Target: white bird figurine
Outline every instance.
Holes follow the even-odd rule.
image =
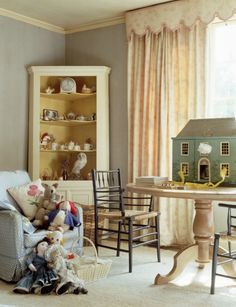
[[[77,155],[77,159],[74,164],[72,169],[72,173],[75,174],[78,179],[80,178],[80,173],[81,169],[83,169],[87,163],[87,157],[85,153],[80,153]]]

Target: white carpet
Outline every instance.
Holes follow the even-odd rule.
[[[153,285],[154,279],[157,273],[165,274],[171,269],[174,252],[169,250],[161,250],[162,263],[156,263],[156,252],[154,248],[150,247],[142,247],[134,250],[134,258],[133,273],[128,273],[128,254],[122,252],[120,257],[115,257],[115,252],[107,249],[100,249],[100,256],[104,257],[108,257],[113,260],[112,268],[107,279],[100,280],[87,285],[89,292],[87,295],[81,295],[68,294],[61,296],[53,294],[45,296],[35,295],[23,295],[12,293],[13,285],[0,281],[0,306],[22,306],[26,307],[31,306],[36,307],[43,306],[58,307],[62,306],[75,307],[113,307],[120,306],[124,307],[135,306],[145,307],[168,306],[205,306],[236,306],[236,284],[233,280],[218,277],[216,284],[216,295],[209,295],[210,277],[210,264],[203,270],[197,269],[195,263],[189,264],[181,276],[171,283],[160,286]]]

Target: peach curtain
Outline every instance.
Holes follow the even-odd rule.
[[[136,176],[145,175],[158,175],[172,177],[172,143],[171,138],[176,136],[189,119],[204,117],[205,111],[205,50],[206,24],[198,20],[190,28],[181,23],[174,31],[164,26],[157,34],[147,29],[144,34],[140,35],[131,32],[128,44],[128,80],[129,156],[128,170],[129,182],[133,182]],[[161,212],[161,227],[162,245],[186,244],[193,242],[192,225],[194,211],[192,201],[168,199],[163,198],[155,205]]]

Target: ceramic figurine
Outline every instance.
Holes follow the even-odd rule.
[[[74,164],[72,171],[73,175],[74,173],[79,180],[80,178],[80,174],[81,176],[80,172],[82,168],[84,168],[87,163],[87,157],[85,153],[79,153],[77,157],[77,159]]]
[[[48,88],[44,91],[48,94],[52,94],[55,90],[55,89],[50,87],[49,85]]]

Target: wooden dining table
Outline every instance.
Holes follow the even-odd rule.
[[[212,242],[214,230],[213,209],[213,201],[221,202],[224,201],[236,201],[236,188],[227,187],[207,188],[186,189],[182,187],[180,188],[164,188],[157,186],[152,186],[138,185],[131,183],[127,185],[127,192],[138,193],[151,195],[159,198],[163,197],[167,198],[194,199],[195,215],[193,223],[193,230],[195,243],[180,250],[174,257],[174,262],[171,271],[166,275],[157,274],[154,283],[157,284],[165,284],[179,276],[183,271],[187,264],[193,260],[197,262],[199,268],[204,268],[205,265],[211,261],[212,249]],[[225,271],[232,274],[232,270],[234,270],[232,262],[228,262],[223,265]]]

